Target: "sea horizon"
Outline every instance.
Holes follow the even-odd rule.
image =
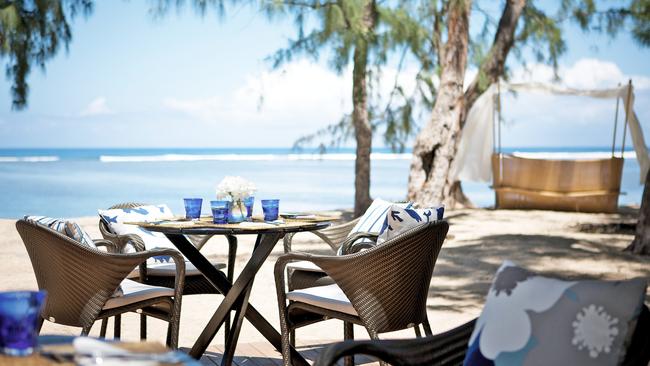
[[[204,197],[204,214],[208,213],[209,200],[215,198],[215,186],[225,175],[239,175],[255,182],[259,189],[257,198],[280,198],[282,211],[347,209],[353,207],[355,149],[350,147],[333,148],[322,155],[317,148],[294,149],[290,147],[258,148],[4,148],[0,149],[0,188],[4,192],[0,212],[0,218],[14,219],[33,214],[61,217],[75,217],[96,215],[97,209],[106,208],[116,203],[130,201],[168,204],[176,214],[183,214],[182,198],[192,196]],[[380,147],[372,151],[371,196],[392,200],[403,200],[406,195],[411,149],[395,153],[390,148]],[[605,158],[611,156],[611,147],[557,147],[503,147],[502,152],[541,158],[558,159]],[[633,149],[625,150],[625,161],[619,205],[639,205],[643,187],[639,183],[639,169]],[[494,206],[494,194],[487,182],[463,182],[464,191],[478,207]]]

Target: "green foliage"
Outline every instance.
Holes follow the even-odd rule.
[[[426,29],[420,19],[413,16],[416,5],[421,6],[418,2],[404,1],[389,3],[376,3],[370,0],[333,0],[329,1],[311,0],[298,1],[284,0],[262,1],[263,11],[271,18],[279,16],[292,16],[297,29],[297,37],[290,40],[287,47],[278,51],[269,58],[275,69],[302,55],[317,61],[325,49],[328,56],[328,64],[340,74],[349,66],[355,48],[362,42],[368,49],[368,77],[367,82],[369,93],[368,115],[373,131],[382,130],[385,143],[395,150],[404,150],[406,140],[416,132],[415,111],[417,105],[430,106],[431,96],[435,94],[430,77],[437,65],[430,38],[430,29]],[[395,52],[402,53],[397,70],[401,71],[407,50],[422,60],[422,68],[416,78],[418,83],[413,91],[406,91],[396,81],[388,98],[380,96],[377,89],[383,68]],[[353,137],[352,119],[346,114],[341,120],[296,141],[294,148],[301,148],[309,144],[317,143],[321,151],[341,145]],[[364,18],[364,8],[372,3],[376,22],[370,29]],[[431,4],[427,4],[427,9],[432,9]]]
[[[536,6],[533,2],[528,2],[523,11],[521,21],[521,28],[516,37],[515,43],[515,47],[519,49],[525,47],[529,47],[537,61],[549,64],[557,71],[558,59],[566,50],[566,46],[561,29],[561,20],[557,17],[549,16]],[[520,57],[520,61],[524,60]]]
[[[201,16],[205,16],[209,9],[213,9],[220,18],[225,17],[225,4],[223,0],[187,0],[189,1],[181,0],[149,0],[152,4],[150,10],[153,15],[157,17],[161,17],[167,15],[173,7],[178,11],[180,11],[187,5],[186,2],[190,2],[195,11]]]
[[[14,0],[12,1],[0,1],[0,58],[6,59],[6,77],[12,81],[11,91],[12,95],[12,108],[20,110],[27,106],[27,98],[29,90],[27,79],[33,64],[45,71],[45,63],[57,53],[62,44],[67,48],[72,37],[68,20],[80,13],[87,16],[92,12],[92,0]]]
[[[607,34],[614,38],[621,30],[629,30],[633,37],[641,46],[650,47],[650,0],[631,0],[627,6],[599,9],[594,0],[563,0],[563,9],[568,13],[573,14],[573,19],[584,31],[593,31]]]

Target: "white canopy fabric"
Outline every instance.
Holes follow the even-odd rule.
[[[462,181],[477,181],[492,182],[491,158],[494,144],[494,124],[495,102],[499,92],[497,84],[493,84],[478,98],[468,113],[456,157],[451,166],[451,178]],[[640,166],[640,183],[643,184],[650,165],[650,159],[638,118],[634,110],[634,92],[631,84],[611,89],[589,90],[581,90],[540,83],[510,83],[501,82],[500,87],[502,92],[510,91],[525,92],[538,92],[550,94],[582,96],[605,99],[612,99],[621,98],[624,112],[628,96],[630,96],[629,109],[629,116],[626,116],[634,149]]]

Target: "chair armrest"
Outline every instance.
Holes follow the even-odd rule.
[[[133,234],[124,234],[120,235],[116,235],[117,240],[121,250],[123,253],[126,249],[127,245],[129,245],[137,252],[141,252],[146,250],[144,242],[139,235]]]
[[[346,341],[329,346],[321,354],[313,366],[326,366],[335,365],[337,361],[346,356],[361,354],[372,356],[394,365],[418,366],[431,365],[455,365],[462,364],[476,320],[476,319],[440,334],[423,338],[391,340]]]
[[[174,262],[176,271],[175,275],[174,296],[176,302],[178,300],[179,308],[184,286],[185,276],[185,259],[180,252],[174,249],[166,248],[152,248],[154,249],[132,253],[126,253],[114,254],[117,256],[128,258],[137,258],[139,262],[135,265],[140,265],[141,269],[144,263],[145,264],[147,259],[158,256],[169,256]],[[141,277],[143,276],[141,272]]]
[[[274,268],[274,272],[276,280],[281,277],[284,278],[284,271],[287,265],[292,262],[299,261],[307,261],[312,262],[312,258],[317,257],[335,257],[333,256],[322,256],[310,254],[308,253],[292,252],[279,256],[275,264]]]
[[[104,239],[94,239],[93,242],[96,247],[101,248],[99,247],[104,247],[108,253],[120,253],[119,246],[112,241]]]
[[[117,245],[120,252],[126,252],[126,245],[131,245],[136,252],[146,250],[143,240],[137,235],[133,234],[127,234],[119,235],[113,232],[109,229],[108,225],[104,219],[100,216],[99,223],[99,228],[102,235],[105,240],[111,241]]]
[[[356,253],[363,249],[366,249],[375,245],[377,239],[379,235],[378,233],[362,232],[356,232],[348,237],[341,245],[341,251],[343,255]],[[357,243],[355,242],[363,238],[371,239],[375,244]]]
[[[278,299],[279,303],[286,303],[286,281],[285,279],[286,267],[289,263],[297,261],[307,261],[312,262],[313,257],[328,258],[334,258],[337,256],[329,256],[315,255],[307,253],[292,252],[280,256],[277,260],[274,267],[274,274]]]
[[[318,237],[331,247],[334,252],[336,251],[340,242],[344,240],[358,222],[359,218],[337,225],[333,225],[323,229],[315,231],[310,231],[308,232]],[[291,250],[292,239],[296,233],[289,233],[284,236],[284,252],[288,254]]]

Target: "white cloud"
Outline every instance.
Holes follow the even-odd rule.
[[[162,101],[164,109],[175,112],[174,120],[185,122],[183,128],[198,131],[207,136],[236,135],[246,136],[267,146],[272,143],[287,146],[298,138],[338,121],[342,115],[351,111],[351,97],[352,77],[349,69],[340,75],[321,64],[298,60],[278,70],[265,71],[247,75],[238,87],[188,99],[171,96]],[[504,116],[508,122],[503,139],[509,145],[525,146],[538,145],[605,145],[611,141],[611,131],[615,105],[615,101],[575,97],[561,97],[531,93],[521,93],[517,96],[503,95]],[[573,64],[561,66],[559,70],[563,85],[579,88],[611,87],[624,82],[630,77],[613,63],[595,59],[582,59]],[[528,71],[521,68],[513,70],[513,81],[553,82],[553,70],[544,64],[529,65]],[[637,107],[647,101],[650,93],[650,77],[631,75],[637,91]],[[387,96],[395,81],[397,70],[386,66],[382,71],[378,90],[383,99]],[[407,92],[413,89],[417,69],[412,65],[408,65],[396,78]],[[419,123],[423,125],[428,119],[431,111],[423,111]],[[466,85],[470,82],[477,70],[467,70]],[[642,123],[648,119],[643,110],[636,108]],[[221,144],[231,143],[238,146],[245,142],[225,140]]]
[[[114,114],[114,111],[107,105],[107,101],[105,97],[97,97],[88,104],[79,114],[79,116],[84,117],[92,116],[107,115]]]
[[[560,79],[559,84],[574,88],[583,89],[613,88],[619,84],[624,84],[631,78],[634,85],[637,90],[650,89],[650,77],[639,75],[629,75],[624,73],[615,63],[592,58],[583,58],[578,60],[572,65],[563,65],[559,67],[558,72]],[[514,70],[511,79],[514,82],[527,82],[531,81],[549,83],[554,82],[553,70],[550,66],[542,64],[534,64],[525,69],[521,67]]]
[[[347,74],[339,75],[320,65],[301,60],[290,64],[280,70],[266,71],[259,74],[245,76],[244,84],[226,94],[194,98],[184,98],[168,97],[163,100],[164,107],[198,120],[215,122],[222,121],[255,123],[262,124],[271,122],[275,124],[303,119],[303,124],[315,120],[327,120],[327,123],[335,122],[349,107],[349,93],[351,81]]]
[[[244,121],[248,124],[271,125],[299,125],[314,130],[338,121],[342,115],[351,111],[352,76],[350,68],[339,74],[322,65],[304,60],[298,60],[287,65],[281,69],[246,75],[243,85],[224,95],[217,95],[194,98],[184,98],[168,97],[163,100],[164,107],[192,118],[204,121]],[[395,68],[386,67],[382,71],[378,91],[382,98],[387,98],[396,80],[407,92],[414,89],[416,68],[407,68],[399,73]]]
[[[200,98],[194,99],[189,99],[167,98],[163,100],[163,104],[166,108],[186,114],[189,116],[202,120],[214,120],[218,118],[224,107],[219,98],[215,96],[215,97]]]

